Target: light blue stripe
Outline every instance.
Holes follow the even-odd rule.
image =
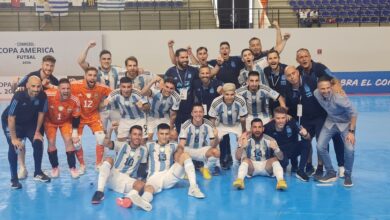
[[[8,115],[14,115],[15,112],[14,112],[18,103],[19,102],[15,99],[14,99],[11,104],[8,112]]]
[[[149,155],[149,163],[150,163],[149,169],[150,173],[149,171],[149,176],[153,175],[155,171],[155,161],[154,157],[155,151],[154,153],[155,143],[151,143],[150,145],[149,143],[149,150],[148,148],[149,152],[148,151]]]
[[[117,168],[119,167],[121,162],[123,159],[123,157],[126,151],[128,145],[126,144],[125,143],[117,157],[117,161],[116,159],[114,167]]]

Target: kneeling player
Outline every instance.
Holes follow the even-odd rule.
[[[117,154],[115,161],[110,157],[106,158],[102,164],[99,170],[98,185],[97,190],[93,196],[92,200],[92,204],[99,204],[104,198],[104,188],[107,183],[109,188],[117,192],[131,194],[133,193],[138,194],[142,189],[145,184],[141,181],[136,179],[138,166],[142,163],[146,163],[147,156],[147,152],[145,147],[141,145],[143,133],[141,126],[137,125],[131,127],[129,136],[130,140],[128,143],[116,141],[111,141],[112,127],[109,132],[109,134],[105,137],[104,146],[115,150]],[[117,200],[118,204],[124,206],[129,207],[120,199]]]
[[[188,195],[198,198],[204,198],[205,196],[200,190],[196,182],[195,168],[191,159],[188,153],[185,153],[183,148],[178,146],[176,143],[169,143],[170,133],[170,129],[169,125],[164,123],[157,126],[157,130],[158,142],[147,142],[149,172],[143,195],[141,197],[135,192],[130,192],[129,197],[135,205],[136,205],[147,211],[151,211],[152,207],[150,203],[153,199],[153,194],[161,192],[162,190],[171,188],[183,178],[186,173],[189,179],[190,187],[188,193]]]
[[[282,190],[287,189],[287,185],[283,177],[283,169],[278,160],[283,160],[283,152],[279,148],[275,140],[267,135],[263,134],[264,129],[262,119],[254,119],[251,123],[251,135],[249,139],[245,133],[240,137],[239,146],[236,152],[236,158],[242,161],[238,171],[237,179],[233,182],[233,186],[239,189],[244,189],[244,179],[246,175],[253,176],[259,175],[266,176],[276,176],[277,182],[276,189]]]
[[[204,118],[204,110],[202,104],[193,104],[191,115],[193,117],[182,124],[180,135],[180,140],[179,145],[184,147],[185,151],[190,155],[192,159],[198,161],[203,162],[205,166],[200,169],[202,174],[205,179],[211,179],[210,170],[211,168],[213,175],[219,175],[220,171],[220,164],[219,162],[220,152],[217,146],[219,142],[218,139],[218,133],[216,129],[212,124],[212,122]]]

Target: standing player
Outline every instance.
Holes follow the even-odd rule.
[[[134,193],[138,194],[143,188],[144,184],[142,181],[136,179],[137,177],[137,170],[141,163],[147,163],[147,152],[145,147],[141,145],[143,132],[143,127],[136,125],[131,127],[128,135],[129,141],[127,142],[111,141],[111,136],[113,129],[109,129],[109,133],[105,136],[104,146],[115,150],[116,154],[116,158],[106,157],[99,170],[97,189],[92,198],[92,204],[99,204],[104,198],[104,191],[106,183],[110,189],[120,193]],[[124,200],[118,199],[117,202],[120,206],[128,207],[129,202]]]
[[[269,98],[275,101],[278,100],[281,106],[285,107],[285,101],[283,97],[279,93],[264,85],[259,82],[259,76],[258,72],[251,71],[248,78],[247,82],[248,86],[240,87],[236,92],[245,99],[249,115],[246,122],[246,127],[249,131],[250,127],[250,122],[255,118],[260,118],[264,123],[268,123],[272,117],[269,106]]]
[[[170,128],[168,124],[161,124],[157,126],[158,142],[147,142],[148,158],[148,177],[144,188],[144,192],[141,198],[136,192],[129,193],[129,197],[135,205],[136,205],[147,211],[151,211],[152,207],[151,202],[153,199],[153,194],[161,192],[162,190],[171,188],[183,178],[186,173],[190,184],[188,195],[198,198],[204,198],[205,196],[200,190],[196,182],[195,168],[190,156],[184,152],[184,149],[175,143],[169,143],[170,133]]]
[[[180,140],[179,145],[184,147],[185,151],[190,155],[193,160],[203,162],[204,166],[200,170],[202,174],[205,179],[211,179],[210,170],[212,170],[213,175],[220,175],[220,161],[219,163],[220,152],[217,147],[219,142],[218,137],[218,132],[211,122],[207,119],[203,118],[204,114],[204,110],[202,104],[194,104],[192,108],[191,114],[192,118],[183,123],[179,138]]]
[[[133,89],[132,80],[127,77],[122,77],[120,80],[120,86],[119,90],[115,90],[111,93],[107,99],[110,105],[115,107],[115,109],[119,110],[121,117],[119,124],[117,137],[119,141],[126,141],[129,133],[129,129],[134,125],[138,125],[144,128],[144,134],[146,139],[147,135],[146,114],[145,111],[149,110],[150,106],[146,98],[142,96],[140,90]]]
[[[287,189],[287,185],[283,177],[283,169],[278,161],[283,159],[283,152],[279,148],[275,140],[267,135],[263,134],[264,130],[264,127],[261,119],[256,118],[251,121],[251,134],[248,140],[247,134],[243,134],[240,138],[239,145],[237,149],[236,156],[237,160],[241,160],[241,164],[238,170],[237,179],[233,182],[233,186],[238,189],[245,189],[244,179],[247,175],[252,176],[260,175],[263,176],[275,176],[277,180],[276,189],[281,190]]]
[[[65,144],[66,150],[67,160],[72,178],[78,178],[79,174],[76,169],[75,162],[76,164],[75,149],[72,140],[73,135],[74,142],[78,142],[77,128],[78,128],[80,121],[80,103],[77,97],[71,94],[71,88],[69,80],[64,78],[65,79],[60,79],[58,89],[51,89],[45,90],[48,101],[48,110],[45,116],[44,126],[45,132],[48,142],[48,154],[49,160],[52,166],[51,177],[56,179],[59,175],[58,158],[56,144],[57,129],[59,129]]]
[[[248,78],[249,72],[254,71],[258,72],[259,74],[260,83],[264,85],[269,85],[269,83],[264,73],[263,68],[254,62],[254,57],[253,52],[249,49],[245,48],[247,49],[243,49],[241,53],[242,61],[245,65],[245,66],[242,70],[241,68],[238,78],[239,83],[242,87],[246,83]]]
[[[248,113],[246,105],[245,100],[242,96],[235,94],[236,86],[232,83],[226,83],[223,87],[223,95],[216,98],[213,102],[209,111],[209,115],[214,126],[216,126],[218,131],[218,135],[220,140],[226,135],[230,133],[235,134],[237,139],[244,132],[246,131],[246,118]],[[238,161],[235,160],[234,153],[237,147],[238,146],[233,146],[231,150],[233,161],[233,165],[238,165]]]
[[[103,143],[105,135],[103,125],[100,119],[100,116],[98,110],[100,104],[105,97],[109,96],[111,89],[103,84],[97,83],[97,78],[98,70],[94,67],[88,67],[85,72],[84,80],[76,81],[71,83],[71,90],[73,95],[79,98],[81,107],[81,117],[80,124],[78,128],[78,133],[80,142],[74,143],[79,150],[76,151],[76,156],[80,163],[80,174],[84,174],[85,170],[85,164],[83,156],[83,150],[81,144],[81,138],[83,131],[85,125],[87,125],[92,131],[95,136],[96,140],[96,163],[95,165],[97,169],[102,162],[104,151]]]
[[[130,78],[133,82],[133,87],[137,89],[141,90],[151,81],[156,77],[158,77],[159,76],[150,72],[141,70],[138,66],[138,61],[136,57],[132,56],[129,56],[131,57],[126,58],[125,63],[126,69],[125,76]]]
[[[157,76],[141,91],[141,94],[149,97],[151,108],[149,112],[148,122],[148,140],[151,141],[154,133],[158,125],[162,123],[170,124],[171,133],[172,137],[170,138],[174,141],[177,141],[177,132],[174,126],[175,121],[180,104],[180,98],[179,94],[175,90],[175,85],[174,81],[170,78],[166,79],[161,90],[152,90],[151,87],[156,83],[160,82],[161,78]]]
[[[11,188],[16,189],[22,188],[22,186],[19,182],[17,171],[17,153],[24,147],[23,140],[27,137],[31,143],[33,148],[34,164],[35,166],[34,179],[43,182],[50,182],[50,178],[42,172],[41,167],[43,152],[43,132],[41,128],[44,120],[44,115],[47,110],[47,99],[46,95],[42,90],[41,80],[36,76],[30,76],[27,82],[25,91],[19,91],[15,93],[11,101],[11,103],[4,111],[2,115],[2,126],[9,146],[8,155],[8,160],[10,165],[11,177]]]

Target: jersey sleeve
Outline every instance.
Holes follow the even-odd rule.
[[[279,98],[280,94],[276,91],[267,86],[263,85],[262,84],[262,88],[264,88],[264,90],[267,95],[268,96],[274,100],[277,100]]]
[[[247,106],[245,100],[242,96],[239,96],[239,99],[243,101],[240,101],[240,103],[239,116],[242,117],[246,116],[248,113]]]
[[[216,100],[214,100],[210,107],[209,111],[208,113],[210,117],[217,118],[217,114],[218,116],[216,109],[217,106],[216,105],[214,102]]]
[[[8,110],[8,116],[16,116],[16,110],[19,108],[20,104],[19,105],[20,101],[19,95],[20,97],[20,92],[16,92],[11,101],[10,106]]]
[[[46,113],[48,110],[48,101],[47,96],[45,92],[41,91],[39,95],[39,103],[40,101],[39,112],[41,112]]]
[[[239,74],[238,81],[240,85],[244,85],[247,79],[246,78],[246,73],[245,69],[241,69]]]
[[[179,110],[181,100],[179,94],[175,91],[174,90],[172,95],[173,97],[173,104],[171,110],[175,111]]]
[[[74,117],[75,118],[80,117],[81,113],[81,108],[79,99],[75,96],[72,96],[71,98],[73,102],[72,113],[72,117]]]
[[[209,125],[207,127],[209,139],[211,140],[215,139],[214,130],[213,132],[213,127]]]
[[[141,163],[147,163],[148,154],[148,150],[146,146],[141,146],[141,147],[140,151],[144,153],[141,153],[142,158],[141,156]]]

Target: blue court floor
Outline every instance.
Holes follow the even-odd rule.
[[[272,178],[256,177],[246,180],[246,190],[238,191],[232,188],[232,182],[235,177],[235,171],[224,171],[222,175],[207,181],[197,174],[199,185],[207,197],[203,201],[187,196],[188,183],[183,181],[173,189],[167,190],[155,196],[152,212],[146,212],[135,207],[128,209],[117,207],[114,199],[122,195],[109,190],[105,190],[105,200],[99,205],[91,205],[91,198],[96,189],[97,175],[93,165],[95,154],[94,139],[90,132],[86,131],[83,141],[86,160],[89,165],[86,174],[77,180],[72,180],[67,168],[66,158],[62,141],[58,143],[61,173],[60,177],[47,184],[35,182],[32,177],[33,169],[32,149],[30,144],[26,145],[29,175],[27,180],[22,181],[23,189],[14,191],[10,189],[9,181],[10,177],[7,156],[8,146],[2,131],[0,137],[0,180],[0,220],[67,219],[174,219],[221,219],[225,220],[232,219],[236,220],[241,219],[300,219],[390,219],[390,97],[378,96],[360,97],[351,97],[359,112],[357,127],[357,141],[353,176],[354,186],[349,189],[344,188],[342,179],[330,185],[320,185],[313,181],[306,183],[300,181],[289,173],[285,174],[288,187],[288,191],[280,192],[275,190],[276,180]],[[46,152],[43,159],[43,169],[48,173],[50,166]],[[2,102],[0,105],[1,113],[8,103]],[[331,153],[335,165],[333,149]]]

